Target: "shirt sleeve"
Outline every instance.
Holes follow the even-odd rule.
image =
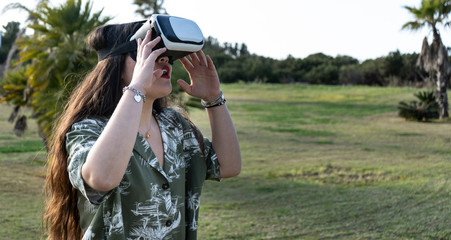
[[[209,180],[214,180],[219,181],[221,180],[220,175],[220,169],[218,159],[211,142],[208,138],[203,138],[204,150],[204,154],[203,154],[205,158],[207,169],[206,179]]]
[[[205,180],[213,180],[220,181],[220,167],[218,159],[211,142],[208,138],[203,137],[203,142],[201,143],[197,140],[196,136],[195,131],[201,131],[197,127],[191,126],[188,122],[180,113],[175,110],[171,110],[172,112],[171,114],[176,116],[179,120],[182,126],[183,130],[183,147],[186,154],[185,158],[189,158],[188,162],[197,162],[197,160],[200,160],[204,166],[202,168],[205,172]]]
[[[67,169],[72,186],[78,190],[84,197],[94,204],[100,204],[106,200],[112,191],[106,192],[97,191],[88,186],[84,181],[82,177],[82,167],[85,162],[89,152],[107,123],[97,119],[86,119],[72,125],[71,129],[66,135],[66,147],[68,154],[68,165]]]

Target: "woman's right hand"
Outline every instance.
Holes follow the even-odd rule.
[[[132,79],[129,85],[140,90],[144,92],[144,94],[150,93],[150,90],[154,81],[159,78],[163,75],[163,70],[160,69],[154,70],[156,60],[160,55],[166,51],[166,48],[160,48],[153,51],[152,50],[161,40],[160,35],[151,41],[151,32],[149,29],[144,40],[138,38],[137,56]]]

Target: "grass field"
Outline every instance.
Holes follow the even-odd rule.
[[[242,173],[237,178],[225,179],[220,183],[207,182],[203,191],[199,227],[199,239],[451,239],[451,188],[448,180],[451,175],[450,122],[437,122],[427,123],[407,122],[397,116],[396,106],[399,101],[413,99],[413,93],[419,89],[405,88],[394,88],[245,84],[231,84],[222,86],[239,135],[243,161]],[[39,162],[46,157],[34,125],[30,122],[30,129],[24,137],[18,138],[11,135],[12,124],[7,123],[9,107],[0,106],[0,239],[39,239],[42,202],[43,165]],[[203,111],[194,109],[190,113],[192,120],[209,136],[208,121]]]

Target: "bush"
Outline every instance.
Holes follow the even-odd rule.
[[[339,83],[342,85],[361,85],[365,84],[365,73],[362,68],[361,68],[356,64],[351,64],[353,65],[349,65],[341,66],[339,73]]]
[[[439,106],[437,102],[433,91],[422,91],[413,95],[420,101],[412,101],[408,102],[401,101],[398,106],[399,113],[398,111],[399,116],[405,118],[406,120],[427,121],[431,119],[439,119]]]

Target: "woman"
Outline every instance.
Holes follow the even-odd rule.
[[[100,61],[73,93],[62,115],[58,121],[50,144],[49,167],[45,186],[48,196],[44,218],[50,239],[196,239],[199,204],[202,185],[205,179],[217,180],[238,175],[241,167],[241,157],[235,129],[220,89],[219,80],[212,60],[201,51],[190,55],[191,61],[186,58],[180,59],[190,76],[191,85],[179,79],[178,84],[191,96],[201,98],[209,117],[212,134],[212,141],[203,138],[198,129],[175,110],[167,107],[166,99],[172,88],[170,80],[171,68],[168,57],[159,57],[166,49],[151,50],[160,40],[159,36],[153,40],[149,31],[145,38],[137,41],[136,63],[129,53],[113,54]],[[88,38],[89,45],[98,52],[121,44],[140,27],[141,23],[118,24],[99,27]]]

